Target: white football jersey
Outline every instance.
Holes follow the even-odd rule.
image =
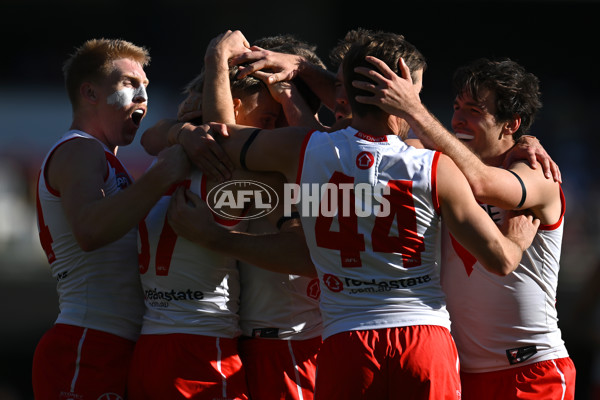
[[[447,296],[447,302],[452,322],[451,331],[457,345],[462,370],[466,372],[483,372],[506,369],[546,360],[568,357],[558,324],[557,311],[555,307],[564,219],[564,198],[561,191],[563,210],[560,220],[552,226],[540,226],[532,244],[524,253],[522,260],[516,270],[504,277],[489,272],[444,229],[442,284]],[[483,204],[482,206],[497,224],[501,224],[504,217],[505,211],[497,207]]]
[[[418,325],[437,325],[449,328],[450,323],[440,282],[440,221],[436,190],[436,167],[439,153],[408,146],[395,135],[372,137],[350,127],[333,133],[315,132],[307,136],[299,169],[300,201],[298,205],[307,242],[320,279],[321,289],[321,308],[324,326],[323,338],[344,331]]]
[[[156,334],[181,333],[230,338],[238,337],[240,333],[238,312],[240,287],[237,261],[231,257],[207,249],[176,235],[168,223],[166,215],[174,187],[163,196],[148,214],[139,227],[139,268],[143,289],[146,308],[141,334]],[[193,170],[187,180],[181,183],[205,200],[206,196],[206,177],[197,170]],[[228,229],[245,230],[245,221],[214,218]]]
[[[246,263],[240,262],[241,293],[240,318],[240,325],[245,336],[279,339],[300,340],[310,339],[322,335],[322,321],[319,306],[320,287],[318,279],[273,272]],[[266,218],[251,220],[247,231],[255,233],[267,233],[277,231]]]
[[[138,337],[144,308],[141,288],[137,271],[137,229],[133,229],[121,238],[94,251],[84,252],[79,246],[74,236],[64,213],[60,195],[47,184],[45,174],[47,161],[58,147],[69,140],[97,140],[104,148],[109,172],[102,188],[106,196],[111,196],[124,189],[132,183],[132,179],[126,169],[109,149],[95,138],[81,131],[71,130],[60,139],[52,148],[42,164],[37,187],[37,215],[40,240],[49,261],[52,274],[56,280],[60,311],[56,323],[60,323],[90,328],[114,334],[132,340]]]

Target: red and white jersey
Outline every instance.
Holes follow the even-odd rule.
[[[555,306],[564,220],[564,198],[561,191],[563,209],[559,221],[553,225],[541,225],[531,246],[525,251],[520,264],[515,271],[504,277],[489,272],[479,263],[444,229],[443,236],[443,259],[442,286],[447,295],[447,302],[452,321],[451,330],[459,351],[461,370],[471,373],[500,370],[552,359],[568,357],[558,324],[557,310]],[[495,206],[481,205],[496,223],[501,225],[505,211]]]
[[[175,185],[157,203],[139,226],[139,271],[143,288],[146,309],[141,334],[157,334],[180,333],[230,338],[238,337],[240,333],[238,311],[239,305],[239,274],[236,259],[207,249],[182,237],[178,237],[167,222],[167,211]],[[204,199],[206,198],[206,177],[197,170],[193,170],[187,180],[181,183]],[[245,230],[245,225],[238,220],[229,220],[220,219],[216,221],[229,229]]]
[[[134,341],[138,337],[144,308],[140,283],[136,267],[137,263],[137,229],[133,229],[118,240],[93,251],[85,252],[79,247],[64,213],[60,194],[49,186],[46,181],[46,169],[47,161],[58,147],[67,141],[79,138],[98,141],[104,147],[108,168],[102,189],[106,196],[111,196],[124,189],[132,183],[132,179],[126,169],[109,149],[92,136],[80,131],[71,130],[54,145],[43,162],[38,180],[37,195],[37,213],[38,227],[41,244],[47,255],[53,277],[57,280],[57,288],[60,310],[56,323],[60,323],[95,329],[114,334]]]
[[[332,133],[314,132],[306,137],[297,181],[302,191],[298,206],[306,239],[321,282],[321,309],[324,325],[323,339],[343,331],[421,325],[437,325],[449,328],[450,323],[440,282],[440,221],[436,190],[436,168],[440,153],[409,147],[395,135],[372,137],[351,127]]]
[[[240,261],[241,298],[240,307],[240,323],[244,336],[296,340],[302,340],[314,338],[322,334],[322,321],[319,306],[320,287],[318,279],[272,272]],[[265,233],[277,231],[265,217],[259,219],[251,220],[247,230],[253,233]]]

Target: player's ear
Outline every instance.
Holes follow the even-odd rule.
[[[521,118],[519,115],[515,115],[510,120],[505,122],[503,126],[503,134],[513,135],[519,128],[521,124]]]
[[[238,114],[241,106],[242,106],[242,102],[240,98],[233,97],[234,110],[235,118],[237,119]]]
[[[234,109],[237,110],[242,104],[242,102],[240,98],[233,97],[233,99]]]
[[[85,82],[81,84],[80,89],[80,94],[82,98],[83,99],[87,101],[92,103],[96,103],[97,99],[97,96],[96,89],[93,84],[89,82]]]

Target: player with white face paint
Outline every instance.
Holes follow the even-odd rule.
[[[139,334],[143,309],[143,300],[138,275],[137,224],[166,190],[185,176],[190,165],[181,148],[176,146],[161,154],[156,164],[135,183],[116,156],[118,146],[131,144],[147,108],[147,78],[143,68],[150,61],[146,49],[121,40],[98,39],[85,42],[65,63],[64,70],[67,89],[73,108],[73,119],[70,130],[51,148],[42,165],[37,188],[37,217],[41,244],[48,258],[52,274],[57,281],[60,311],[54,326],[42,337],[34,355],[32,377],[35,399],[106,398],[125,399],[128,368],[135,341]]]
[[[143,99],[146,104],[148,103],[148,97],[145,85],[141,85],[136,88],[124,88],[115,92],[107,98],[107,103],[116,105],[120,108],[124,108],[134,101],[133,100],[138,98]],[[142,110],[136,110],[139,114]]]

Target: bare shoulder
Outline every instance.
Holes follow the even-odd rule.
[[[512,165],[509,170],[516,174],[522,186],[523,198],[523,203],[522,208],[530,209],[541,220],[542,224],[549,225],[556,223],[560,218],[562,214],[563,208],[560,184],[552,179],[546,179],[541,168],[534,170],[523,162],[519,162]]]
[[[75,138],[60,145],[54,152],[48,162],[46,172],[49,183],[54,188],[59,189],[68,181],[75,180],[76,177],[87,176],[91,178],[94,174],[98,174],[103,175],[106,169],[106,160],[103,146],[96,140],[85,138]]]

